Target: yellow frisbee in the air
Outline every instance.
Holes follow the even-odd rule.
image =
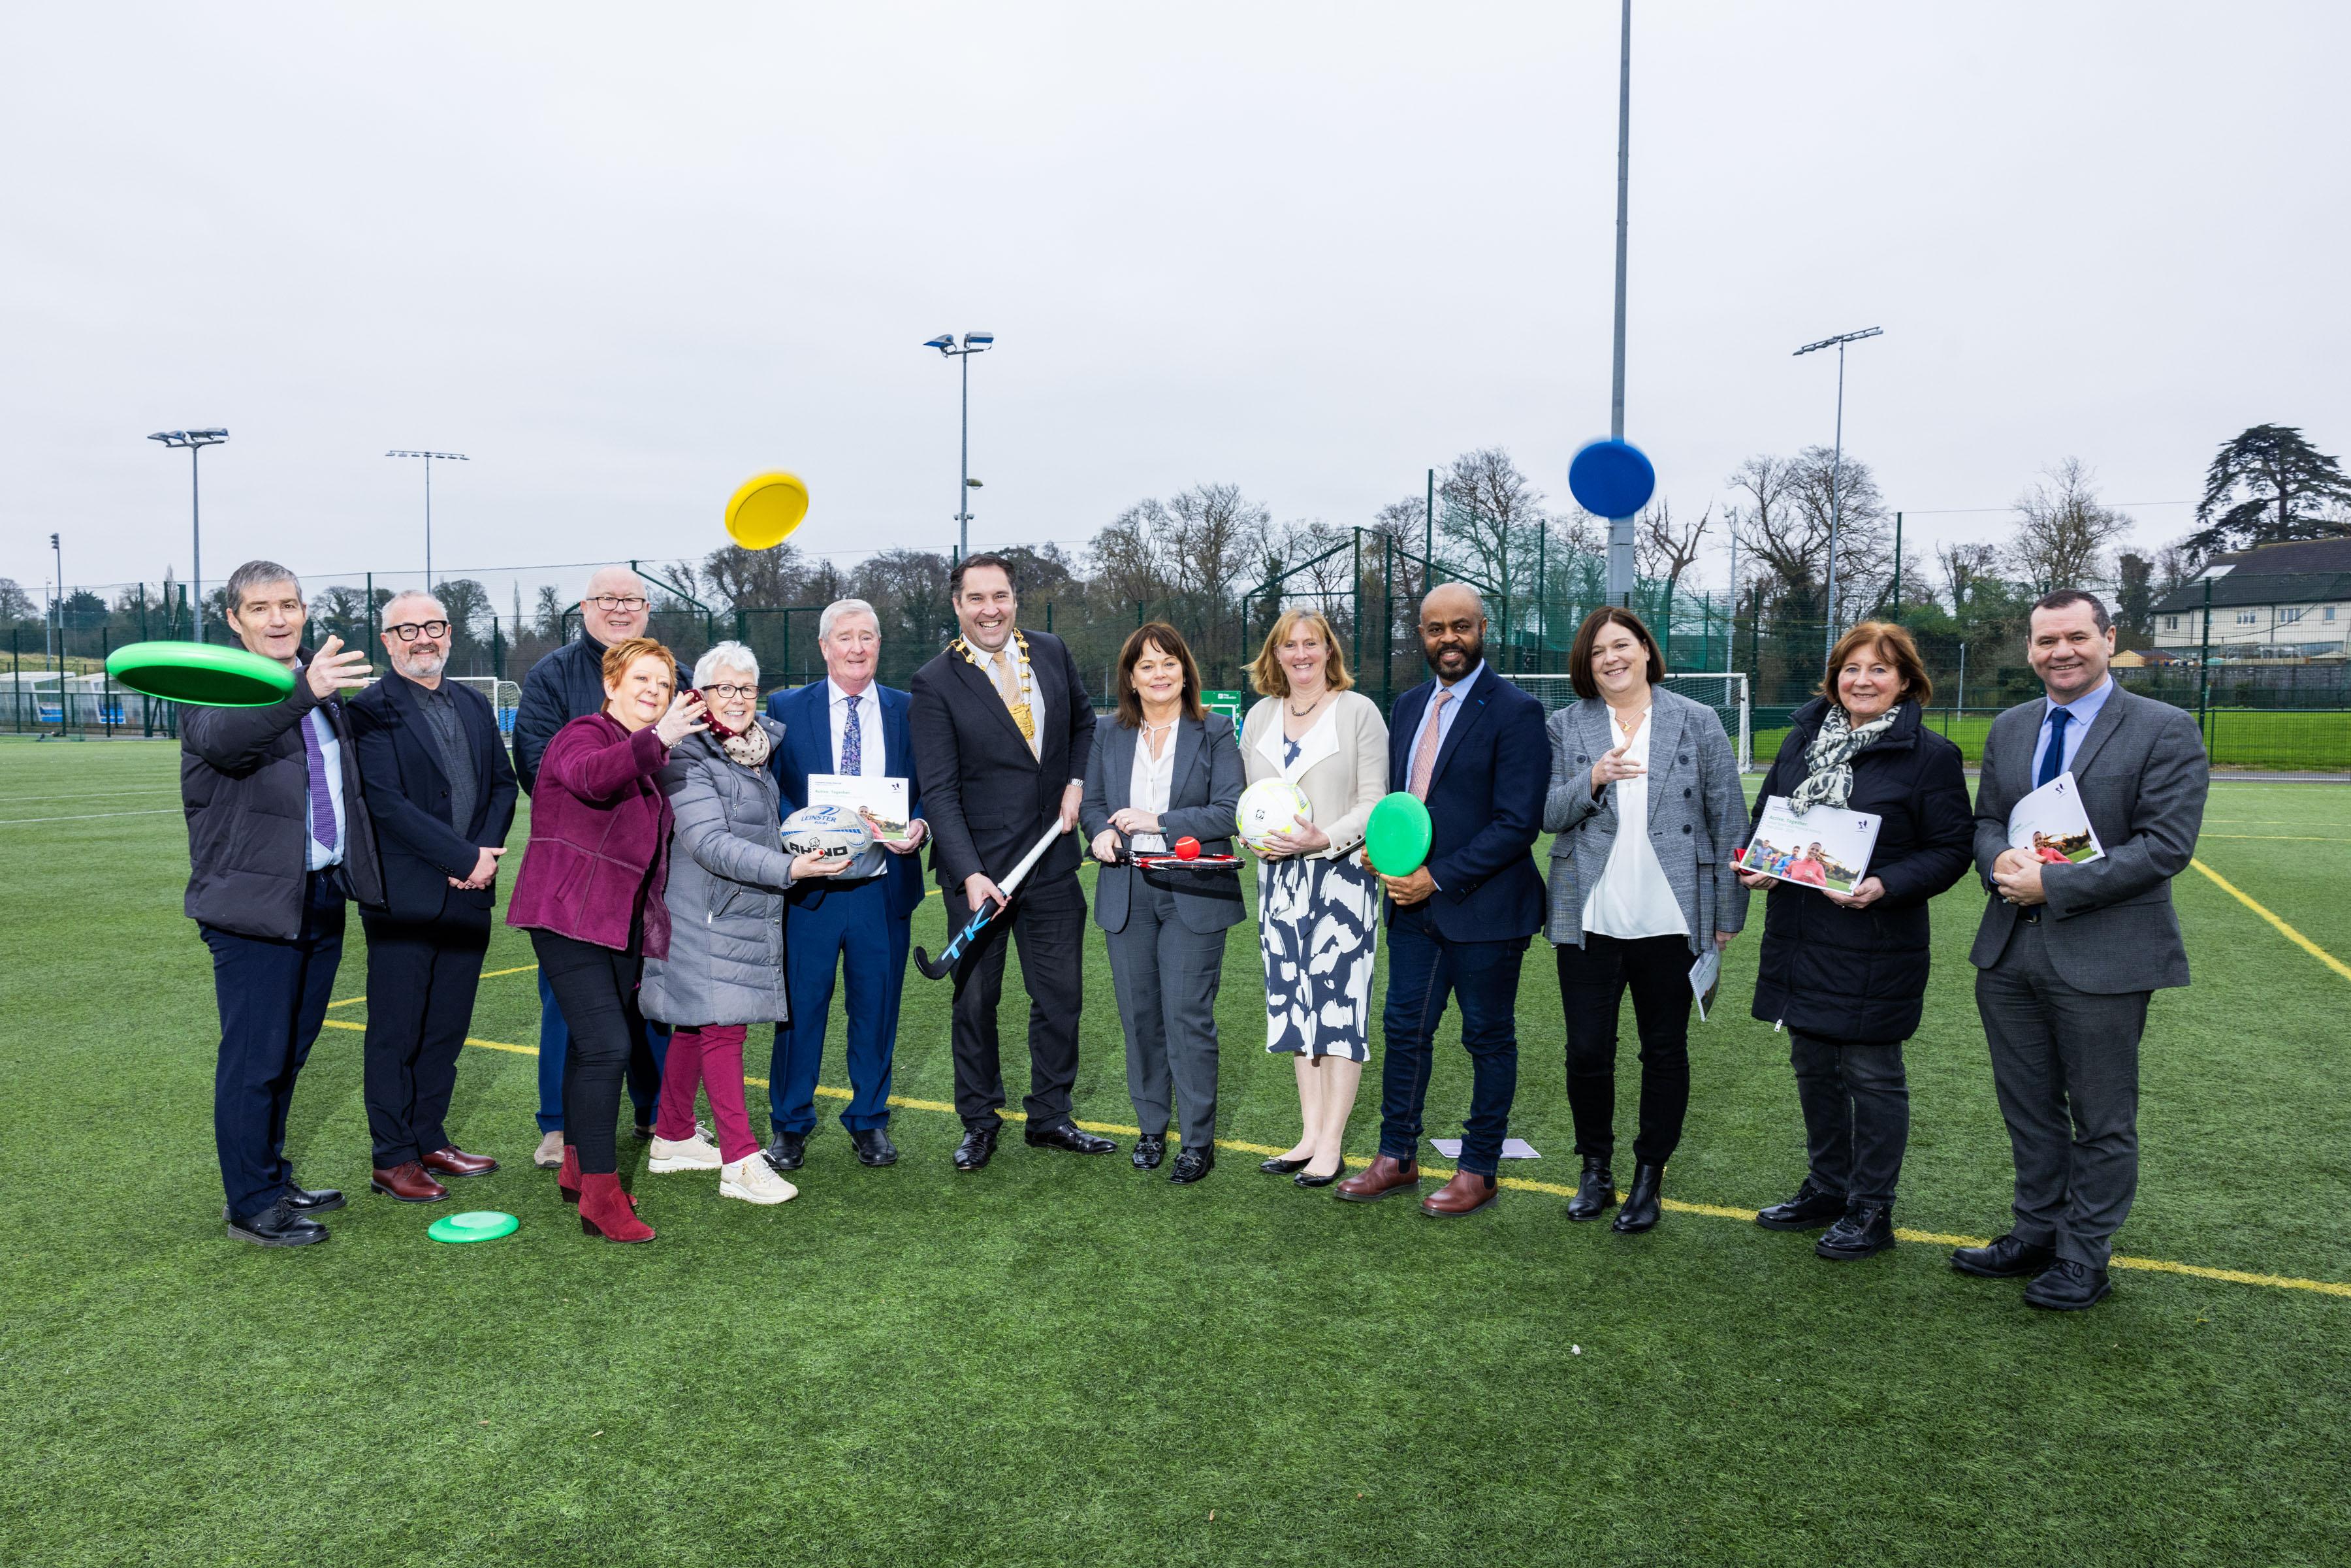
[[[792,473],[778,471],[758,475],[740,486],[726,505],[725,529],[738,545],[750,549],[765,549],[780,544],[799,526],[807,513],[810,500],[804,482]]]

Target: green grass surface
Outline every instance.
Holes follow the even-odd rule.
[[[2262,771],[2343,772],[2351,769],[2351,711],[2283,711],[2214,707],[2204,717],[2207,746],[2217,768]],[[1925,716],[1927,727],[1955,740],[1968,766],[1977,765],[1994,713],[1929,710]],[[1768,768],[1790,730],[1785,727],[1756,730],[1751,737],[1752,755],[1759,768]]]
[[[0,1475],[0,1560],[12,1563],[2341,1563],[2350,1525],[2351,1297],[2136,1270],[2090,1314],[2032,1313],[2012,1286],[1961,1279],[1923,1241],[1845,1267],[1738,1218],[1677,1211],[1645,1238],[1567,1223],[1558,1197],[1520,1190],[1468,1221],[1426,1221],[1403,1203],[1352,1207],[1259,1175],[1239,1152],[1189,1190],[1099,1161],[1008,1147],[977,1177],[952,1172],[953,1116],[902,1109],[897,1168],[865,1171],[828,1119],[791,1205],[766,1210],[718,1199],[714,1177],[632,1176],[659,1241],[627,1249],[583,1239],[546,1175],[529,1170],[536,1062],[490,1049],[465,1053],[453,1125],[462,1142],[510,1162],[459,1198],[522,1217],[510,1240],[446,1249],[423,1234],[436,1212],[369,1197],[358,1033],[329,1030],[299,1086],[289,1140],[305,1180],[351,1193],[326,1247],[268,1253],[224,1239],[209,1124],[215,1025],[205,951],[178,911],[186,856],[167,746],[0,744],[0,1055],[13,1099],[0,1175],[11,1246],[0,1283],[0,1354],[19,1458]],[[2145,1051],[2143,1189],[2119,1245],[2126,1255],[2323,1281],[2351,1281],[2351,984],[2195,871],[2176,885],[2198,983],[2157,998]],[[1960,889],[1938,906],[1936,988],[1910,1059],[1916,1123],[1897,1218],[1917,1230],[1987,1236],[2003,1228],[2010,1170],[1963,956],[1979,898]],[[1667,1195],[1741,1210],[1785,1196],[1802,1174],[1801,1130],[1781,1039],[1745,1017],[1753,937],[1732,947],[1716,1021],[1694,1028],[1695,1103]],[[2215,789],[2202,859],[2328,952],[2351,958],[2351,789],[2228,783]],[[1296,1130],[1289,1063],[1264,1056],[1253,936],[1238,927],[1228,957],[1221,1117],[1228,1138],[1281,1145]],[[1540,941],[1525,971],[1517,1132],[1547,1157],[1510,1174],[1573,1180],[1558,995]],[[1129,1123],[1108,971],[1090,943],[1081,1116]],[[947,1100],[946,988],[909,978],[897,1092]],[[484,982],[476,1036],[535,1045],[536,994],[528,973]],[[1429,1100],[1432,1133],[1458,1132],[1468,1075],[1449,1028]],[[1376,1065],[1349,1137],[1359,1156],[1376,1144]],[[487,967],[529,963],[521,935],[500,928]],[[355,925],[339,996],[361,994],[364,956]],[[1014,1098],[1025,1075],[1017,1009],[1006,1009]],[[944,936],[933,900],[916,938]]]

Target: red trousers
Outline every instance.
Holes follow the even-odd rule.
[[[751,1133],[747,1108],[743,1057],[747,1029],[742,1024],[680,1027],[673,1033],[668,1059],[664,1064],[655,1134],[665,1141],[681,1142],[695,1136],[695,1111],[697,1089],[707,1092],[722,1158],[730,1164],[756,1153],[759,1146]]]

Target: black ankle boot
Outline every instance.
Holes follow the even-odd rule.
[[[1892,1225],[1890,1205],[1865,1201],[1856,1204],[1815,1243],[1816,1255],[1834,1260],[1853,1260],[1866,1258],[1896,1245]]]
[[[1567,1216],[1573,1221],[1585,1221],[1597,1218],[1615,1205],[1617,1198],[1608,1158],[1589,1156],[1583,1159],[1577,1191],[1567,1206]]]
[[[1613,1223],[1613,1229],[1620,1233],[1646,1231],[1656,1224],[1660,1216],[1660,1192],[1662,1166],[1636,1162],[1635,1173],[1622,1209]]]

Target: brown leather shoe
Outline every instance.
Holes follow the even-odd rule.
[[[451,1145],[422,1155],[420,1163],[426,1171],[441,1176],[467,1177],[486,1175],[496,1170],[499,1165],[494,1158],[468,1154]]]
[[[1399,1161],[1382,1153],[1364,1170],[1338,1184],[1332,1197],[1343,1201],[1357,1202],[1374,1201],[1402,1192],[1419,1190],[1420,1176],[1416,1161]]]
[[[1494,1176],[1460,1170],[1437,1192],[1425,1198],[1419,1206],[1423,1213],[1435,1217],[1457,1217],[1475,1212],[1496,1202],[1499,1189]]]
[[[389,1169],[379,1168],[371,1171],[371,1189],[407,1203],[424,1203],[439,1201],[448,1197],[447,1189],[427,1174],[419,1161],[408,1161]]]

